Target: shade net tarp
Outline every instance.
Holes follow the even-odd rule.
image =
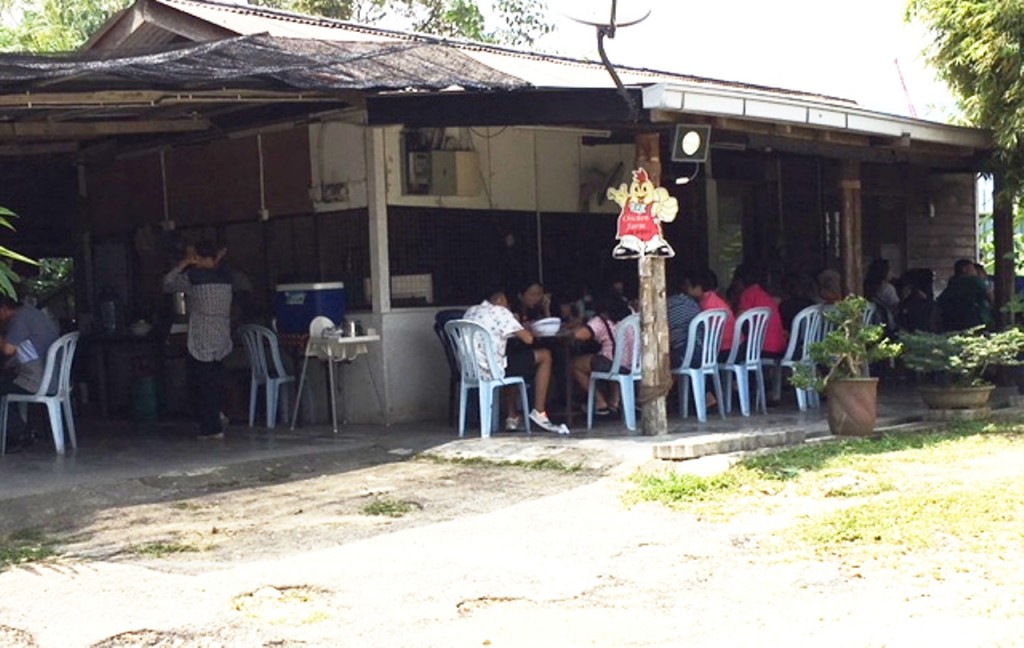
[[[377,42],[344,42],[281,38],[261,34],[202,43],[170,46],[144,51],[95,51],[54,55],[0,54],[0,94],[45,90],[51,92],[123,89],[156,89],[197,90],[245,87],[288,90],[323,91],[357,90],[366,91],[419,90],[426,91],[458,88],[469,90],[510,90],[529,86],[528,82],[489,67],[448,45],[413,41]]]

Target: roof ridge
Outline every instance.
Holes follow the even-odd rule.
[[[373,34],[423,43],[449,46],[472,51],[487,52],[539,61],[551,61],[574,66],[604,67],[601,62],[560,54],[521,49],[508,46],[465,39],[444,37],[412,31],[377,27],[363,23],[319,16],[314,16],[290,11],[223,0],[151,0],[168,5],[190,5],[206,7],[238,14],[256,15],[268,18],[328,28],[345,29],[358,33]],[[659,77],[670,76],[701,84],[719,85],[740,90],[750,90],[817,98],[824,101],[856,105],[855,100],[818,93],[702,76],[681,72],[615,64],[617,71]]]

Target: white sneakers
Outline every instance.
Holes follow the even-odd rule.
[[[529,415],[531,421],[538,426],[547,431],[557,433],[561,435],[568,435],[570,432],[566,425],[556,425],[551,422],[546,414],[533,409]]]
[[[561,435],[570,435],[570,430],[565,424],[557,425],[551,422],[545,413],[539,412],[535,409],[529,413],[530,421],[534,424],[547,431],[557,433]],[[508,416],[505,422],[505,432],[513,432],[523,429],[523,423],[520,416]]]

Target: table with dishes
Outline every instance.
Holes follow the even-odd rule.
[[[561,320],[555,316],[535,321],[529,325],[535,340],[534,345],[541,348],[548,348],[552,353],[554,365],[553,370],[557,374],[558,366],[562,367],[564,378],[565,424],[571,427],[573,419],[573,400],[574,386],[572,366],[572,360],[578,350],[578,344],[571,330],[563,330]]]

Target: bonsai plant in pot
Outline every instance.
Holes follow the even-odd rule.
[[[985,407],[995,386],[984,377],[989,367],[1000,365],[1018,365],[1022,363],[1021,356],[1024,351],[1024,331],[1014,328],[994,333],[986,333],[981,326],[962,331],[940,334],[925,332],[903,333],[900,338],[904,348],[903,361],[908,368],[928,374],[933,380],[933,384],[919,387],[919,392],[930,409],[971,409]]]
[[[799,366],[791,379],[792,385],[804,389],[815,389],[827,396],[829,430],[835,435],[869,436],[873,434],[877,415],[877,378],[867,377],[867,368],[871,362],[897,357],[901,350],[901,346],[885,337],[884,326],[865,323],[865,315],[870,303],[861,296],[851,295],[823,312],[823,316],[830,326],[828,331],[821,340],[810,344],[809,353],[814,362]]]

